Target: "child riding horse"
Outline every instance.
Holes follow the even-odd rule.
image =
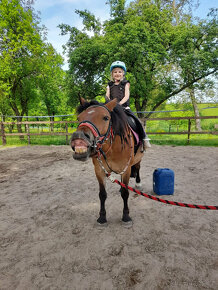
[[[79,124],[77,130],[73,134],[71,140],[71,146],[74,152],[73,155],[74,159],[82,161],[86,160],[91,156],[94,166],[95,172],[99,185],[100,210],[100,214],[97,222],[104,225],[107,221],[106,217],[105,202],[107,195],[105,187],[106,183],[106,177],[110,175],[112,172],[121,175],[121,181],[126,185],[128,185],[131,173],[131,168],[134,167],[136,180],[140,184],[140,178],[139,174],[140,164],[143,154],[139,147],[135,150],[135,140],[127,121],[127,117],[121,106],[117,104],[117,100],[115,99],[104,104],[101,104],[96,101],[87,102],[85,99],[81,98],[80,101],[81,104],[78,108],[78,118]],[[131,218],[129,215],[128,201],[129,193],[127,189],[122,187],[121,190],[121,194],[124,203],[122,221],[125,223],[131,223]]]

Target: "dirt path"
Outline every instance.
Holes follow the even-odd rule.
[[[35,146],[31,147],[22,147],[0,150],[0,289],[11,290],[58,289],[106,290],[115,289],[168,290],[217,289],[218,279],[218,211],[211,211],[183,208],[159,203],[131,193],[129,203],[131,216],[134,222],[131,229],[124,228],[120,221],[122,213],[122,201],[117,184],[107,183],[108,198],[106,204],[108,223],[106,228],[100,229],[95,225],[99,210],[98,187],[91,160],[83,163],[73,160],[71,149],[67,146]],[[152,193],[152,176],[154,169],[168,167],[175,171],[175,195],[162,198],[189,203],[218,205],[218,148],[206,147],[177,147],[153,145],[143,159],[141,172],[143,192]],[[133,179],[130,184],[134,185]]]

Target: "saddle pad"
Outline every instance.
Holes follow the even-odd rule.
[[[132,132],[136,142],[135,145],[136,147],[139,143],[139,136],[130,126],[130,128]]]

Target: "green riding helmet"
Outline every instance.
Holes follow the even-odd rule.
[[[124,62],[120,61],[116,61],[112,63],[110,69],[111,73],[113,69],[118,67],[123,69],[126,74],[127,69],[126,71],[126,66]]]

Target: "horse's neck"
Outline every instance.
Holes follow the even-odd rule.
[[[121,142],[121,137],[118,135],[113,136],[113,140],[112,138],[111,140],[112,137],[111,137],[103,144],[102,148],[105,153],[116,151],[119,151],[118,148],[123,148],[127,145],[129,147],[133,141],[132,140],[132,134],[130,130],[128,130],[126,134],[126,135],[122,141]],[[127,138],[128,144],[126,141]]]

